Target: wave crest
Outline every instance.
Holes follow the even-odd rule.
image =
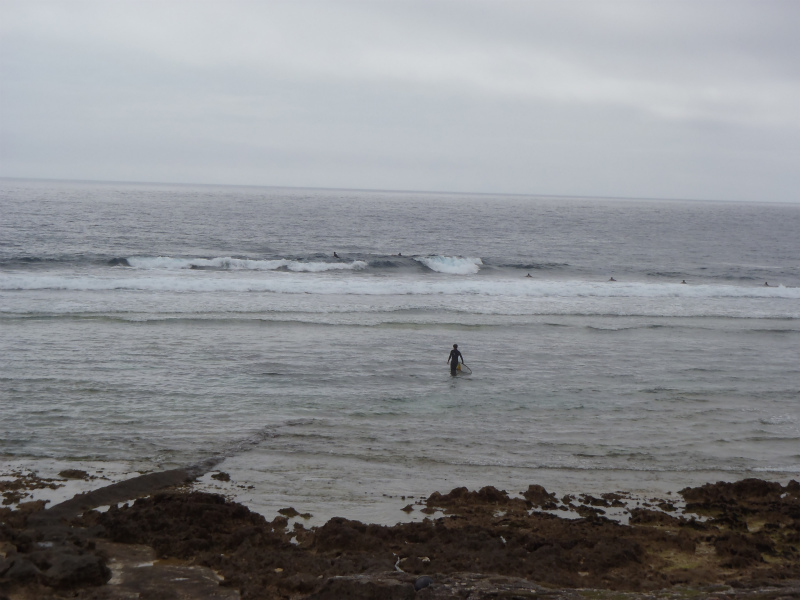
[[[426,257],[415,257],[415,260],[426,266],[433,271],[441,273],[465,275],[478,273],[481,265],[483,265],[481,258],[463,257],[452,257],[435,255]]]
[[[243,259],[228,257],[218,257],[210,259],[194,258],[177,258],[160,256],[158,257],[131,257],[124,259],[130,267],[142,269],[207,269],[253,271],[270,271],[281,269],[298,272],[320,272],[334,270],[359,270],[367,268],[368,264],[364,261],[357,260],[350,262],[326,262],[322,261],[306,262],[288,259],[263,260]]]

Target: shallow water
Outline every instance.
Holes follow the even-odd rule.
[[[800,272],[795,231],[800,230],[798,206],[471,196],[311,190],[5,182],[0,187],[3,219],[0,225],[0,391],[3,399],[0,450],[8,465],[129,464],[131,471],[166,468],[217,458],[235,482],[222,488],[267,514],[288,504],[321,517],[341,515],[383,521],[404,518],[401,496],[422,496],[460,486],[496,485],[517,492],[536,482],[557,492],[626,490],[655,493],[720,479],[756,476],[784,481],[800,474]],[[474,375],[452,379],[444,361],[456,341]]]

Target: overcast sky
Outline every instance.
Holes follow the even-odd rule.
[[[0,0],[0,176],[17,177],[602,196],[784,201],[800,201],[800,0],[566,0],[505,2],[501,0],[276,1],[130,0],[70,1]]]

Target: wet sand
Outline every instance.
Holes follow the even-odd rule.
[[[754,479],[689,488],[663,498],[638,499],[624,493],[557,496],[534,484],[518,497],[488,486],[474,492],[461,487],[406,504],[405,509],[428,519],[384,527],[336,517],[314,528],[289,506],[271,520],[221,496],[191,490],[195,472],[178,470],[139,477],[83,494],[47,509],[41,500],[0,508],[0,599],[53,598],[112,599],[123,598],[383,598],[657,598],[692,597],[735,598],[800,598],[800,484],[792,480],[787,485]],[[23,498],[25,490],[58,483],[21,474],[0,483],[3,498]],[[105,512],[91,509],[111,505]]]

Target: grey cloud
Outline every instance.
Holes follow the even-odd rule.
[[[800,17],[796,2],[736,2],[599,2],[395,1],[381,2],[8,2],[0,4],[2,97],[0,175],[255,184],[624,196],[796,200],[800,177],[791,166],[800,158],[800,49],[791,25]]]

